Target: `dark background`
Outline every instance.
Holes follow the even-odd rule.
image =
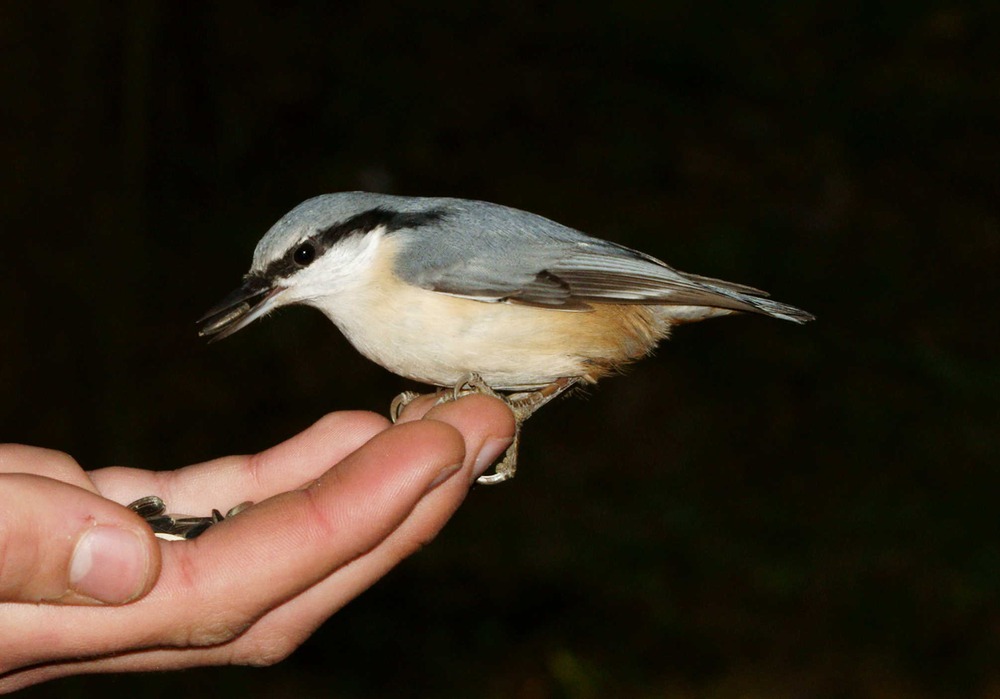
[[[93,2],[4,4],[0,12],[2,102],[0,229],[0,439],[63,449],[91,468],[115,463],[162,469],[268,447],[337,408],[385,409],[406,383],[366,361],[315,311],[293,308],[211,347],[197,337],[194,320],[238,283],[257,240],[279,216],[309,195],[351,189],[478,198],[516,206],[649,252],[684,270],[759,286],[820,318],[806,327],[746,316],[687,327],[632,372],[544,410],[527,425],[518,479],[501,487],[476,489],[441,537],[332,619],[292,658],[276,667],[62,680],[25,695],[90,696],[117,690],[148,697],[264,695],[499,697],[985,697],[1000,694],[997,314],[1000,202],[1000,13],[988,3],[626,2],[590,9],[578,3],[370,3],[363,9],[322,2]]]

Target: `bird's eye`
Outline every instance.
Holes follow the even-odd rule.
[[[294,251],[293,256],[295,263],[301,266],[308,266],[315,258],[315,246],[310,242],[303,243]]]

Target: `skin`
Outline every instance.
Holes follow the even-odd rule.
[[[438,407],[428,397],[411,402],[396,426],[375,413],[335,412],[288,440],[256,455],[226,457],[167,473],[115,467],[85,472],[66,454],[22,445],[0,445],[0,690],[6,692],[62,676],[87,673],[160,670],[224,664],[269,665],[284,659],[330,616],[409,555],[434,538],[462,502],[471,484],[509,445],[515,430],[511,413],[501,401],[476,394]],[[230,506],[219,495],[257,504],[190,541],[167,542],[154,538],[142,520],[122,505],[150,492],[162,496],[172,512],[199,513]],[[88,575],[72,580],[88,567],[73,562],[85,532],[109,532],[119,554],[94,552]]]

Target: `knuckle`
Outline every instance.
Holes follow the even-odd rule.
[[[184,645],[194,647],[202,647],[218,645],[230,642],[244,633],[251,624],[249,620],[242,618],[236,613],[226,611],[218,614],[200,617],[196,623],[188,629],[187,636],[184,640]]]
[[[51,472],[56,479],[61,474],[77,471],[80,467],[74,458],[65,452],[53,449],[19,444],[6,443],[0,445],[0,471],[10,471],[17,472],[22,471],[25,464],[43,465],[47,473]]]
[[[315,540],[329,541],[337,536],[343,525],[335,519],[324,505],[323,498],[319,495],[318,486],[314,485],[301,491],[308,514],[307,520],[310,525],[312,536]],[[336,489],[338,482],[342,480],[342,476],[336,469],[323,477],[323,487]]]
[[[249,483],[251,488],[255,493],[264,487],[264,482],[263,474],[266,470],[266,452],[249,455],[244,468],[244,476]]]
[[[408,532],[406,536],[400,536],[393,544],[391,548],[391,554],[397,563],[413,555],[431,543],[438,532],[417,531],[419,532]]]
[[[384,429],[388,426],[389,422],[385,417],[373,412],[357,410],[359,411],[344,411],[325,414],[313,426],[322,431],[339,431],[348,426],[353,430],[362,429],[372,432],[376,432]]]
[[[66,471],[78,468],[78,465],[75,459],[67,453],[59,450],[46,449],[45,457],[50,466],[61,471]]]
[[[287,659],[300,645],[301,639],[281,633],[268,633],[255,638],[241,647],[233,659],[235,664],[259,667],[265,667],[274,665]]]
[[[175,562],[178,586],[183,589],[189,612],[187,624],[179,625],[175,630],[174,643],[181,647],[202,647],[226,643],[241,635],[253,621],[234,607],[219,609],[217,600],[210,599],[210,592],[199,590],[199,582],[205,580],[205,575],[197,563],[196,556],[188,555],[180,555]]]

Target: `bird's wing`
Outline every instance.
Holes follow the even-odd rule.
[[[754,312],[803,323],[812,316],[793,307],[771,301],[764,292],[751,287],[681,272],[654,258],[624,246],[591,237],[530,214],[512,220],[509,208],[504,213],[504,231],[498,234],[481,226],[488,217],[480,210],[472,220],[454,221],[458,230],[435,241],[433,254],[414,245],[401,261],[400,272],[408,281],[429,290],[482,301],[524,304],[569,311],[585,311],[600,303],[691,306]]]
[[[748,286],[681,272],[641,253],[611,244],[602,244],[593,248],[569,251],[562,256],[545,255],[546,260],[532,260],[527,254],[505,263],[493,259],[489,264],[468,264],[447,270],[425,281],[424,287],[443,293],[486,301],[518,303],[564,310],[588,310],[596,303],[636,304],[704,307],[758,313],[799,322],[810,320],[810,315],[796,308],[770,300],[766,292]]]

